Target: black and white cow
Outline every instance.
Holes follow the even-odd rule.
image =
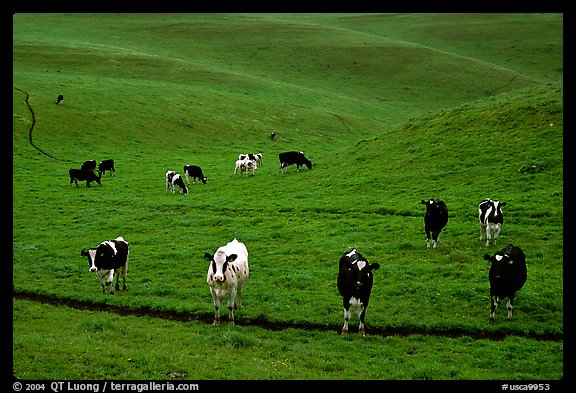
[[[373,276],[372,272],[376,270],[381,266],[377,263],[370,264],[355,248],[350,251],[342,255],[339,262],[339,270],[337,278],[337,284],[338,290],[343,299],[344,315],[344,324],[342,330],[341,335],[345,335],[348,331],[348,322],[351,317],[350,308],[351,304],[356,310],[356,314],[360,317],[359,330],[359,334],[365,337],[365,316],[373,284]]]
[[[507,308],[508,314],[508,320],[512,319],[513,302],[517,291],[521,290],[527,279],[527,270],[524,252],[518,247],[510,244],[501,251],[496,253],[492,256],[485,254],[484,259],[491,262],[491,266],[489,271],[490,293],[490,309],[489,322],[494,321],[496,306],[501,303],[504,298],[508,298]]]
[[[228,320],[229,324],[234,324],[234,315],[233,310],[242,308],[242,300],[243,288],[249,276],[248,255],[248,251],[245,245],[236,239],[223,246],[218,248],[215,254],[205,253],[204,258],[210,262],[207,274],[207,280],[213,300],[215,311],[214,320],[214,324],[220,324],[220,305],[222,300],[229,294],[229,299],[227,305],[229,311]]]
[[[126,282],[129,256],[129,243],[122,237],[118,237],[112,240],[107,240],[101,243],[95,248],[83,249],[80,255],[88,258],[90,272],[95,272],[99,279],[102,287],[102,291],[105,295],[107,285],[109,288],[109,293],[114,296],[115,290],[119,290],[119,281],[121,276],[123,280],[123,290],[127,290]],[[115,286],[112,284],[116,275],[116,282]]]
[[[113,175],[115,174],[115,169],[114,160],[110,159],[108,159],[100,162],[98,166],[98,170],[100,174],[101,175],[108,171]]]
[[[250,153],[246,153],[244,154],[240,154],[238,158],[238,160],[247,160],[247,159],[255,162],[256,166],[261,166],[262,164],[262,153],[254,153],[256,154]]]
[[[185,195],[188,193],[188,189],[184,183],[183,179],[179,174],[174,171],[168,170],[165,175],[166,181],[166,193],[170,188],[174,194],[176,186],[180,188],[180,193]]]
[[[289,151],[291,152],[283,152],[279,154],[280,166],[280,170],[282,173],[284,168],[290,165],[296,164],[298,172],[302,166],[305,165],[310,169],[312,169],[312,165],[311,161],[306,158],[303,152]]]
[[[448,210],[445,202],[439,199],[430,199],[427,201],[422,200],[420,203],[426,205],[426,211],[424,217],[426,237],[427,237],[427,246],[429,249],[431,237],[433,244],[433,248],[438,248],[440,233],[447,223],[448,219]]]
[[[96,160],[89,160],[82,163],[81,168],[83,170],[88,170],[95,171],[96,169]]]
[[[60,105],[62,104],[64,99],[64,95],[63,94],[59,94],[56,100],[56,104]]]
[[[482,242],[484,230],[486,234],[486,247],[490,245],[491,236],[490,232],[493,231],[494,237],[493,245],[496,244],[503,222],[503,216],[501,208],[502,206],[506,206],[507,202],[501,202],[498,200],[492,200],[486,197],[478,206],[480,229],[480,240]]]
[[[86,187],[88,188],[90,187],[90,183],[94,181],[101,185],[101,176],[97,176],[92,170],[82,169],[69,169],[70,183],[70,187],[74,182],[78,188],[78,181],[86,181]]]
[[[271,140],[274,141],[276,137],[276,133],[275,132],[271,132],[270,137]]]
[[[183,169],[187,183],[190,184],[190,182],[189,178],[192,177],[193,179],[193,184],[195,184],[197,178],[199,182],[202,181],[205,185],[207,180],[203,173],[201,168],[199,166],[193,165],[184,165]]]
[[[256,161],[247,158],[243,160],[238,159],[235,163],[235,167],[233,177],[235,178],[238,173],[242,173],[243,172],[247,174],[250,172],[254,176],[255,171],[257,167]]]

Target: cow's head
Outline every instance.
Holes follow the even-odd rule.
[[[426,207],[426,214],[434,215],[438,215],[439,214],[444,210],[446,205],[445,204],[442,200],[438,199],[429,199],[428,201],[422,200],[421,199],[421,204],[425,205]]]
[[[92,272],[97,272],[97,268],[95,264],[95,262],[97,254],[97,249],[93,248],[89,248],[91,249],[84,249],[82,250],[80,255],[88,258],[89,267],[89,271]]]
[[[226,278],[225,273],[228,267],[228,263],[233,261],[237,258],[237,254],[232,254],[228,256],[222,251],[217,251],[214,255],[207,253],[203,254],[205,259],[211,262],[212,270],[214,274],[214,281],[220,282],[224,282]]]
[[[491,281],[499,281],[505,279],[508,273],[507,272],[514,263],[514,262],[511,256],[504,252],[498,252],[491,256],[486,253],[483,258],[491,263],[490,273],[489,273]]]
[[[379,262],[371,264],[365,260],[357,260],[352,263],[350,268],[349,273],[352,276],[350,282],[353,282],[355,291],[361,291],[365,288],[370,288],[373,282],[372,270],[373,271],[377,270],[380,266]]]
[[[507,203],[506,202],[502,202],[498,200],[492,200],[492,204],[494,207],[494,215],[497,216],[500,214],[502,214],[501,207],[506,206]]]

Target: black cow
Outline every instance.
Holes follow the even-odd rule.
[[[495,312],[497,305],[501,303],[504,298],[508,298],[507,308],[508,314],[508,320],[512,319],[513,302],[517,291],[521,289],[527,280],[527,269],[525,261],[525,253],[518,247],[510,244],[501,251],[496,253],[492,256],[485,254],[484,259],[491,262],[491,266],[489,271],[490,293],[490,308],[489,322],[493,322]]]
[[[101,243],[95,248],[85,249],[81,251],[81,256],[88,256],[89,267],[89,271],[96,273],[100,281],[102,288],[102,292],[106,294],[106,286],[109,286],[109,293],[114,296],[115,290],[119,290],[119,280],[121,275],[123,279],[123,290],[127,290],[126,282],[129,254],[129,244],[121,237],[112,240],[108,240]],[[113,285],[114,276],[116,276],[116,283],[115,288]]]
[[[432,237],[433,244],[433,248],[437,248],[439,244],[439,239],[440,233],[447,223],[448,219],[448,210],[445,202],[439,199],[430,199],[427,201],[422,200],[420,203],[426,205],[426,211],[424,217],[426,237],[427,237],[427,247],[430,248],[430,240]]]
[[[82,163],[81,168],[83,170],[88,170],[95,171],[96,169],[96,160],[89,160]]]
[[[493,244],[496,244],[503,221],[503,215],[501,209],[502,206],[506,206],[507,202],[501,202],[498,200],[493,200],[486,198],[478,205],[480,228],[480,241],[483,241],[483,232],[486,231],[486,247],[488,247],[491,239],[490,231],[492,230],[494,234],[494,239]]]
[[[310,169],[312,169],[312,165],[311,161],[306,158],[303,152],[290,151],[292,152],[283,152],[279,154],[280,166],[280,170],[282,173],[284,168],[290,165],[296,164],[298,172],[302,166],[305,165]]]
[[[273,132],[270,134],[270,138],[273,142],[276,137],[276,134],[277,133]]]
[[[337,284],[338,290],[343,299],[344,315],[344,323],[341,334],[344,335],[348,332],[348,322],[351,316],[350,309],[351,304],[356,310],[356,314],[360,317],[359,332],[362,336],[365,336],[365,316],[373,284],[373,278],[372,271],[376,270],[381,266],[377,263],[369,264],[367,260],[354,248],[349,252],[343,254],[340,259],[339,264],[339,271],[337,279]]]
[[[196,180],[197,179],[203,182],[203,184],[206,184],[206,180],[207,180],[203,173],[201,168],[199,166],[191,165],[184,165],[184,167],[183,167],[187,183],[190,184],[189,176],[193,178],[193,184],[195,184]]]
[[[58,96],[56,100],[56,104],[61,105],[63,101],[64,97],[63,94],[62,94],[58,95]]]
[[[100,174],[101,175],[107,171],[109,171],[113,176],[115,173],[115,167],[114,162],[112,159],[108,159],[100,162],[98,166],[98,170]]]
[[[86,187],[89,188],[92,181],[94,181],[101,185],[101,176],[97,176],[92,170],[82,169],[69,169],[70,182],[70,186],[72,186],[73,181],[78,188],[78,181],[86,181]]]

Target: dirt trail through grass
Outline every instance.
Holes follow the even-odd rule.
[[[53,156],[47,153],[34,144],[33,139],[33,132],[36,122],[35,114],[32,107],[29,102],[29,94],[26,92],[16,87],[13,88],[21,92],[26,95],[26,104],[28,107],[31,114],[32,122],[31,126],[29,130],[29,141],[30,145],[44,155],[55,160],[67,162],[71,162],[73,161],[61,159]]]
[[[80,310],[115,313],[121,315],[131,315],[152,317],[183,322],[192,321],[197,321],[211,324],[213,320],[212,314],[197,314],[175,311],[153,309],[149,307],[130,307],[62,298],[25,291],[13,292],[13,299],[33,301],[58,306],[64,306]],[[414,327],[367,327],[367,333],[371,335],[388,336],[405,336],[418,334],[422,335],[455,338],[463,336],[467,336],[477,339],[502,340],[508,336],[514,336],[545,341],[563,341],[563,334],[548,333],[491,331],[458,329],[454,328],[447,329],[412,326]],[[242,326],[256,326],[264,329],[276,331],[292,328],[319,331],[332,331],[339,335],[341,326],[313,323],[300,323],[276,321],[270,321],[264,315],[256,318],[240,318],[236,320],[236,324]]]

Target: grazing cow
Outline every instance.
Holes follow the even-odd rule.
[[[235,163],[234,175],[234,179],[239,172],[241,172],[239,173],[245,172],[247,175],[250,171],[254,177],[254,172],[257,167],[256,161],[251,160],[249,159],[245,159],[243,160],[237,160]]]
[[[108,159],[100,162],[98,168],[99,173],[102,174],[106,172],[104,171],[109,171],[113,176],[115,173],[115,167],[114,162],[112,159]]]
[[[447,223],[448,219],[448,210],[445,202],[439,199],[430,199],[427,201],[422,200],[420,203],[426,205],[426,211],[424,217],[426,237],[427,237],[427,247],[430,248],[430,240],[432,236],[433,248],[438,248],[440,233]]]
[[[180,193],[185,195],[188,193],[188,189],[184,183],[183,179],[182,178],[179,174],[174,171],[167,171],[165,175],[166,179],[166,193],[171,188],[173,194],[175,191],[175,186],[178,186],[180,189]]]
[[[189,176],[193,178],[193,184],[195,184],[197,178],[199,182],[202,181],[205,185],[207,180],[203,173],[201,168],[199,166],[191,165],[184,165],[183,170],[184,168],[185,177],[188,184],[190,184]]]
[[[276,133],[274,132],[273,131],[270,135],[270,139],[273,141],[274,141],[276,137]]]
[[[280,166],[280,170],[283,174],[283,169],[289,165],[296,164],[297,168],[298,172],[302,166],[305,165],[310,169],[312,169],[312,165],[311,161],[306,158],[303,152],[298,152],[292,151],[290,152],[283,152],[279,154]]]
[[[490,304],[491,306],[489,318],[489,322],[493,322],[497,305],[501,303],[504,298],[508,298],[507,308],[508,314],[508,320],[512,319],[513,302],[517,291],[521,289],[527,280],[527,270],[525,260],[525,255],[519,247],[510,244],[501,251],[496,253],[492,256],[485,254],[484,259],[491,262],[491,266],[489,271],[490,293]]]
[[[356,309],[356,314],[360,317],[359,330],[359,334],[365,337],[365,316],[373,284],[373,277],[372,272],[381,266],[377,263],[370,264],[355,248],[348,252],[343,254],[340,259],[339,264],[339,271],[337,279],[337,284],[338,290],[343,299],[344,315],[344,324],[342,330],[341,335],[345,335],[348,331],[348,322],[351,317],[350,304]]]
[[[64,97],[63,94],[59,94],[56,100],[56,104],[61,105],[63,102]]]
[[[493,231],[494,235],[494,239],[493,244],[496,244],[503,221],[503,215],[501,209],[502,206],[506,206],[507,202],[501,202],[498,200],[493,200],[486,198],[478,205],[480,228],[480,241],[483,241],[483,232],[486,231],[486,247],[488,247],[491,239],[490,231]]]
[[[83,170],[88,170],[95,171],[96,169],[96,160],[89,160],[82,163],[81,168]]]
[[[245,154],[241,154],[239,155],[238,160],[247,160],[247,159],[255,162],[256,166],[261,166],[262,164],[262,153],[257,153],[255,154],[249,153]]]
[[[94,181],[101,185],[101,176],[97,176],[92,170],[80,169],[69,169],[70,182],[70,186],[72,186],[73,181],[78,188],[78,181],[86,181],[86,187],[89,188],[92,181]]]
[[[229,298],[227,306],[229,311],[228,322],[233,325],[234,321],[233,309],[238,309],[242,308],[242,293],[244,285],[247,280],[249,275],[248,258],[248,251],[245,245],[236,239],[223,246],[218,248],[215,254],[204,253],[204,258],[210,262],[207,274],[207,283],[210,287],[210,291],[212,296],[215,309],[214,324],[220,324],[220,302],[229,294]]]
[[[100,281],[102,288],[102,292],[106,294],[106,286],[109,286],[109,293],[114,296],[115,290],[119,290],[119,280],[121,275],[123,279],[123,290],[127,290],[126,282],[129,254],[129,244],[121,237],[117,237],[116,239],[104,241],[95,248],[85,249],[81,251],[81,256],[88,256],[89,267],[89,271],[96,273]],[[116,276],[116,283],[113,287],[114,276]]]

